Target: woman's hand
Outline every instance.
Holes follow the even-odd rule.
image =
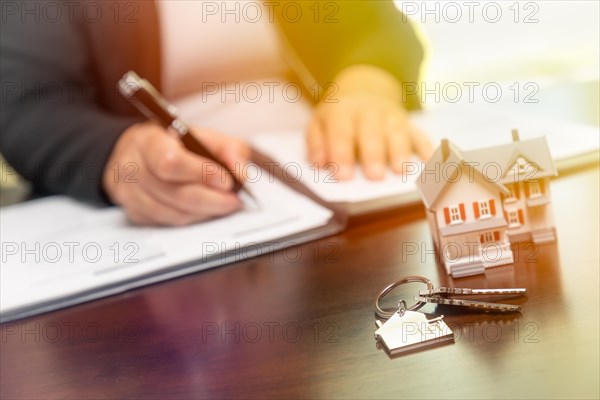
[[[367,177],[374,180],[383,179],[387,165],[397,174],[403,173],[403,164],[409,161],[413,153],[424,159],[429,158],[432,152],[431,142],[424,134],[409,122],[407,112],[402,106],[401,85],[391,74],[376,67],[365,65],[357,65],[344,69],[335,79],[334,90],[316,108],[308,130],[308,148],[310,160],[323,168],[329,163],[334,163],[337,167],[337,177],[343,180],[352,178],[355,163],[360,162]]]
[[[169,225],[181,226],[228,214],[237,210],[242,206],[237,196],[230,191],[234,182],[226,171],[213,162],[192,153],[186,149],[176,135],[151,122],[131,126],[119,138],[104,170],[103,179],[104,188],[112,202],[123,207],[131,221],[138,224]],[[203,143],[233,171],[241,171],[249,156],[249,149],[243,141],[206,130],[195,130],[194,134],[201,139]]]

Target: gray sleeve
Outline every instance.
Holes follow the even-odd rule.
[[[25,178],[33,183],[35,191],[45,193],[61,193],[88,200],[107,203],[108,199],[102,189],[102,171],[116,141],[122,132],[138,120],[107,113],[102,107],[91,63],[84,28],[77,23],[64,16],[58,21],[19,14],[3,14],[0,44],[2,55],[0,63],[2,95],[0,117],[0,150],[12,166]],[[30,2],[31,7],[39,6],[40,2]]]

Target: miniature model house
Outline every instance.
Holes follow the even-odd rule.
[[[513,141],[509,144],[463,152],[445,139],[425,166],[417,180],[417,186],[427,210],[427,215],[437,252],[448,273],[455,277],[459,277],[483,273],[485,268],[512,263],[513,257],[510,243],[530,240],[536,243],[555,242],[555,230],[552,214],[549,178],[558,175],[544,137],[519,141],[518,131],[513,130]]]

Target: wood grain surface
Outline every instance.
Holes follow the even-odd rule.
[[[514,248],[516,264],[489,269],[485,275],[452,280],[436,262],[426,221],[421,208],[355,221],[344,233],[302,246],[29,319],[1,326],[0,376],[1,398],[267,398],[562,398],[599,398],[599,230],[598,167],[594,167],[557,179],[551,184],[559,242],[553,245],[520,244]],[[521,313],[504,315],[466,312],[448,307],[427,306],[422,311],[442,314],[455,333],[455,343],[391,359],[375,346],[373,302],[380,289],[402,277],[415,274],[428,276],[437,285],[478,288],[527,287],[528,297],[505,301],[524,306]],[[392,293],[395,298],[413,296],[417,283]]]

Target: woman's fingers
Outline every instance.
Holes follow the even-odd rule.
[[[228,172],[213,162],[188,151],[176,137],[155,124],[145,123],[130,127],[121,137],[115,146],[107,165],[115,165],[119,168],[117,177],[125,177],[125,166],[135,165],[134,175],[121,179],[114,178],[115,171],[107,168],[103,177],[104,188],[113,202],[122,206],[131,220],[136,223],[143,224],[181,226],[232,213],[241,207],[241,203],[236,194],[229,192],[232,185],[232,179]]]
[[[243,205],[235,193],[218,190],[207,186],[194,183],[172,183],[159,180],[150,174],[145,177],[144,191],[151,196],[161,202],[184,213],[189,214],[197,220],[226,215],[239,209]]]
[[[324,131],[320,119],[318,115],[314,115],[309,124],[307,135],[307,140],[308,158],[311,163],[316,163],[318,168],[323,168],[328,161],[327,158],[327,151]]]
[[[357,134],[358,154],[367,179],[376,180],[384,179],[386,166],[386,141],[383,129],[383,125],[382,116],[378,113],[372,111],[368,111],[360,114],[357,118]]]
[[[408,134],[409,134],[412,143],[413,151],[423,160],[428,160],[432,156],[434,149],[432,142],[426,134],[418,128],[411,124],[409,124]]]
[[[326,156],[328,161],[336,165],[337,177],[342,180],[347,180],[352,178],[354,173],[355,155],[355,122],[350,116],[346,107],[338,103],[327,107],[327,111],[322,114],[322,118],[325,131]]]
[[[404,169],[403,166],[410,160],[412,152],[412,143],[407,131],[406,120],[400,113],[391,113],[386,120],[386,129],[388,145],[387,147],[389,163],[394,173],[399,174],[403,173]]]

